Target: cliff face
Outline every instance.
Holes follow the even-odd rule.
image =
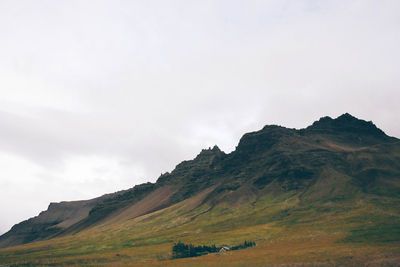
[[[259,131],[248,133],[242,137],[235,151],[225,155],[217,146],[204,150],[194,159],[180,163],[172,172],[161,175],[156,182],[139,185],[128,190],[85,201],[52,203],[46,211],[33,218],[16,225],[8,232],[0,237],[0,247],[16,245],[81,231],[91,226],[126,218],[132,219],[140,215],[146,214],[182,201],[207,191],[199,204],[206,203],[212,207],[220,203],[231,205],[253,202],[266,195],[278,195],[290,192],[297,194],[303,203],[320,203],[342,199],[361,198],[365,196],[400,198],[400,139],[388,136],[371,122],[360,120],[347,113],[335,119],[324,117],[307,128],[299,130],[286,128],[279,126],[266,126]]]

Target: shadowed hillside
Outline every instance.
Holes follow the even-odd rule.
[[[315,252],[318,257],[306,257],[306,251],[314,251],[317,247],[305,247],[298,258],[288,256],[289,262],[274,260],[270,264],[284,264],[292,262],[325,262],[333,257],[337,260],[335,264],[348,263],[366,263],[368,253],[375,253],[378,261],[383,254],[389,262],[396,261],[393,255],[400,251],[400,140],[386,135],[372,123],[345,114],[335,119],[324,117],[305,129],[297,130],[273,125],[244,135],[233,152],[226,154],[216,146],[203,150],[192,160],[180,162],[172,172],[161,175],[156,182],[138,185],[130,189],[87,201],[65,202],[50,205],[48,210],[33,218],[16,225],[7,233],[0,237],[0,247],[7,247],[42,240],[46,241],[0,251],[0,264],[19,263],[19,255],[29,255],[31,262],[42,263],[44,259],[52,259],[55,264],[73,264],[77,258],[86,264],[129,263],[149,259],[163,262],[169,259],[168,248],[179,239],[196,244],[237,244],[247,239],[256,240],[257,246],[247,251],[255,251],[254,257],[264,257],[264,252],[274,248],[272,244],[298,247],[304,239],[310,244],[325,246],[326,252]],[[342,252],[350,243],[357,260],[344,258]],[[50,254],[41,255],[28,252],[36,247],[47,246]],[[88,247],[83,254],[79,252],[77,243],[70,238],[72,234]],[[207,264],[224,265],[219,259],[215,259],[202,255]],[[241,251],[233,253],[232,259],[241,254],[244,260],[252,252]],[[70,249],[68,258],[62,252],[67,245]],[[145,247],[158,253],[142,252]],[[94,240],[105,240],[97,247]],[[83,255],[93,255],[92,261]],[[122,253],[127,254],[126,258],[119,258]],[[266,263],[260,260],[253,265]]]

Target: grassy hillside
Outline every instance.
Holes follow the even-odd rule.
[[[171,173],[165,173],[154,183],[143,184],[103,199],[84,212],[79,221],[61,230],[51,233],[54,229],[49,222],[65,225],[78,217],[69,213],[60,213],[59,209],[50,209],[33,220],[25,221],[0,238],[3,244],[14,242],[26,243],[20,239],[38,235],[37,242],[0,249],[0,264],[35,266],[100,266],[264,266],[268,265],[333,266],[400,266],[400,140],[386,135],[373,124],[345,114],[336,119],[324,117],[306,129],[298,130],[275,126],[266,126],[262,130],[246,134],[242,137],[235,151],[227,155],[216,147],[204,150],[194,159],[180,163]],[[180,241],[187,244],[200,245],[234,246],[246,240],[255,241],[257,245],[251,248],[184,259],[171,259],[173,244]],[[55,222],[48,218],[63,219]]]
[[[363,264],[385,263],[389,266],[398,266],[400,259],[400,213],[398,208],[400,204],[397,199],[390,198],[380,201],[370,196],[364,196],[358,201],[345,200],[322,202],[311,205],[302,201],[297,194],[288,193],[277,197],[263,197],[252,203],[246,205],[234,206],[223,204],[211,207],[205,203],[194,208],[192,206],[200,203],[201,195],[156,212],[129,220],[122,220],[110,225],[99,225],[77,234],[6,249],[0,250],[0,264],[37,265],[92,265],[117,266],[121,264],[136,266],[162,266],[168,264],[176,266],[241,266],[273,264],[314,264],[356,266]],[[171,249],[175,241],[181,241],[187,243],[199,244],[236,245],[244,240],[255,240],[257,247],[237,251],[192,258],[171,260]]]

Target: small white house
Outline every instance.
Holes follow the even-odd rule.
[[[230,248],[226,246],[222,246],[220,250],[218,251],[221,252],[230,251]]]

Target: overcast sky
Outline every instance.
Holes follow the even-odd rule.
[[[0,0],[0,233],[7,231],[12,225],[45,210],[50,202],[91,198],[148,181],[155,181],[162,172],[171,171],[179,161],[193,158],[200,150],[217,144],[225,152],[233,151],[243,133],[260,129],[264,124],[277,124],[293,128],[303,128],[324,115],[335,117],[346,112],[363,119],[371,120],[389,135],[400,137],[400,1],[354,1],[250,0],[152,1],[50,0],[46,1]]]

